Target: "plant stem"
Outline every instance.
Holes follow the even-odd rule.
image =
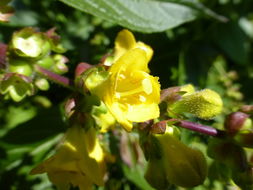
[[[35,67],[36,72],[51,80],[56,83],[61,85],[67,88],[74,90],[74,85],[73,81],[68,78],[57,74],[48,70],[37,65]]]
[[[161,121],[152,125],[151,128],[152,131],[154,131],[154,133],[161,133],[165,132],[165,130],[161,130],[168,124],[166,123],[170,123],[173,125],[194,131],[207,135],[220,138],[226,136],[226,132],[221,130],[216,129],[212,127],[205,125],[188,121],[177,119],[170,119],[162,121]]]
[[[175,121],[174,125],[176,125],[176,126],[188,129],[192,131],[194,131],[211,136],[220,138],[225,136],[226,134],[226,132],[225,131],[216,129],[210,126],[204,125],[201,124],[188,121],[176,119],[171,119],[166,121],[168,122],[172,121],[171,122]]]

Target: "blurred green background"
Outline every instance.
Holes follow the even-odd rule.
[[[201,0],[202,4],[218,14],[224,16],[229,21],[223,22],[211,17],[201,14],[194,20],[163,32],[146,34],[141,32],[134,32],[137,39],[150,45],[154,51],[154,55],[149,66],[152,74],[159,77],[162,88],[192,83],[200,89],[210,88],[216,91],[222,96],[224,103],[224,113],[211,122],[204,121],[202,122],[222,128],[224,115],[237,110],[242,104],[251,104],[253,91],[252,85],[253,81],[253,9],[251,0]],[[33,167],[53,152],[56,145],[66,128],[62,111],[63,103],[71,92],[56,84],[52,83],[49,91],[39,92],[36,96],[30,97],[19,103],[15,103],[10,100],[4,101],[0,96],[0,190],[48,190],[54,188],[45,175],[35,176],[27,175]],[[70,59],[69,66],[70,70],[66,76],[73,78],[75,66],[80,62],[87,62],[91,64],[97,64],[103,55],[111,51],[114,45],[114,40],[117,34],[123,27],[115,23],[103,20],[70,7],[59,1],[53,0],[36,1],[32,0],[15,0],[11,3],[15,10],[15,14],[9,23],[0,23],[0,41],[6,43],[10,41],[13,32],[27,26],[38,27],[42,32],[54,27],[61,37],[64,46],[68,51],[64,54]],[[113,177],[108,183],[113,184],[114,190],[121,189],[147,189],[138,172],[143,173],[136,167],[134,171],[119,163],[110,168]],[[185,142],[190,141],[205,150],[206,137],[183,131]],[[194,189],[228,189],[225,179],[221,179],[212,184],[208,183]],[[173,185],[170,189],[176,189]],[[108,185],[105,189],[110,189]]]

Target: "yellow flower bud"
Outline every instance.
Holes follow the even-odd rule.
[[[209,89],[205,89],[205,90],[200,91],[188,94],[188,92],[186,95],[182,96],[182,99],[177,102],[170,108],[173,112],[180,113],[185,112],[190,113],[200,118],[205,119],[210,119],[217,115],[221,113],[223,105],[223,103],[221,97],[216,92]]]
[[[69,187],[70,185],[77,186],[82,190],[91,190],[93,183],[100,186],[104,184],[103,178],[105,174],[105,170],[104,153],[96,137],[96,132],[94,128],[91,128],[86,131],[79,126],[75,126],[68,129],[66,133],[65,139],[55,154],[43,162],[31,171],[31,174],[47,173],[49,178],[56,186],[61,187]]]
[[[206,161],[203,154],[198,150],[193,149],[188,147],[181,142],[175,137],[170,134],[172,133],[166,130],[166,133],[161,135],[155,135],[159,142],[161,146],[162,152],[162,156],[163,164],[167,179],[171,183],[179,186],[186,187],[193,187],[201,184],[204,182],[207,172],[207,166]]]

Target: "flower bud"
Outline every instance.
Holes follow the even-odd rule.
[[[242,112],[234,112],[230,114],[229,114],[226,119],[225,122],[225,128],[228,133],[233,135],[239,131],[240,130],[246,130],[251,128],[252,127],[252,123],[250,119],[249,120],[249,115],[246,114]]]
[[[31,76],[33,71],[33,69],[31,65],[27,62],[22,60],[18,60],[10,59],[9,62],[9,71],[11,72],[20,74],[26,76]]]
[[[46,32],[45,33],[46,37],[47,36],[51,46],[52,51],[56,52],[57,53],[62,53],[66,52],[66,50],[62,45],[61,43],[60,45],[60,37],[55,31],[56,28],[52,28],[50,29]]]
[[[53,59],[55,63],[52,68],[53,71],[58,74],[63,74],[67,72],[68,70],[68,66],[67,68],[66,64],[68,61],[68,60],[65,56],[58,54],[57,54],[53,56]]]
[[[44,34],[36,31],[32,28],[25,28],[15,33],[14,34],[11,43],[11,50],[13,50],[15,54],[22,57],[33,58],[37,59],[49,53],[50,49],[50,44],[48,41],[48,40]]]
[[[169,182],[176,185],[184,187],[193,187],[201,184],[204,182],[207,172],[207,166],[206,161],[203,154],[198,150],[193,149],[188,147],[181,142],[176,138],[166,131],[166,133],[162,135],[155,135],[159,142],[161,146],[162,152],[162,156],[163,164],[166,175]]]
[[[44,57],[36,62],[34,63],[46,69],[49,69],[53,66],[54,62],[53,58],[51,56],[48,56]]]
[[[43,78],[39,78],[41,79],[37,79],[35,80],[35,84],[40,90],[47,91],[50,87],[49,82],[45,79]]]
[[[190,113],[200,118],[205,119],[210,119],[219,114],[222,110],[223,103],[221,97],[215,92],[209,89],[205,89],[205,90],[200,91],[189,94],[184,95],[181,100],[177,101],[170,109],[174,112],[178,113],[187,112],[185,113]]]

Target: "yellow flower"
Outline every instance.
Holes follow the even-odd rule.
[[[102,99],[112,114],[121,125],[129,132],[132,128],[132,122],[142,122],[159,117],[159,109],[158,105],[160,100],[160,85],[157,77],[154,77],[148,74],[148,64],[149,58],[146,51],[141,48],[135,48],[127,51],[121,56],[117,60],[109,69],[109,78],[103,86],[103,93],[99,95],[102,96]]]
[[[105,170],[104,153],[102,149],[96,136],[96,132],[94,128],[91,128],[86,131],[79,126],[75,126],[68,129],[66,133],[65,139],[62,144],[59,148],[55,155],[52,156],[43,162],[31,171],[31,174],[47,173],[50,180],[58,187],[64,189],[69,189],[70,186],[78,186],[80,190],[92,190],[93,183],[100,186],[104,185],[103,179],[105,174]]]
[[[147,62],[149,62],[153,54],[153,51],[151,47],[147,45],[142,42],[136,42],[136,41],[132,33],[129,31],[125,29],[118,33],[118,34],[115,41],[115,45],[114,60],[115,61],[123,55],[128,51],[132,49],[137,48],[144,50],[146,54],[147,58]]]

